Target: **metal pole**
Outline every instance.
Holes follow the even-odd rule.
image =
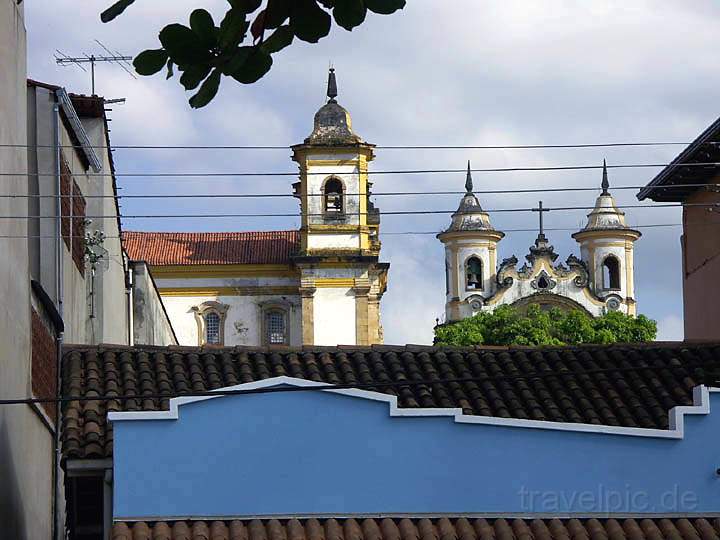
[[[127,301],[127,313],[128,335],[128,346],[134,346],[134,315],[133,311],[134,303],[134,293],[133,289],[134,285],[134,265],[128,262],[127,269],[127,274],[128,278],[126,287]]]
[[[94,55],[90,55],[91,73],[91,86],[92,90],[91,95],[95,97],[95,59]]]

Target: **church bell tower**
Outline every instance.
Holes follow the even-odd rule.
[[[596,200],[595,206],[589,214],[586,226],[571,236],[580,244],[581,256],[589,271],[590,285],[597,297],[604,301],[607,309],[611,311],[619,310],[630,315],[635,315],[637,310],[634,287],[634,244],[641,236],[640,232],[627,226],[625,220],[625,215],[616,205],[614,197],[610,194],[607,167],[604,161],[600,196]]]
[[[334,68],[329,69],[327,91],[328,100],[315,114],[313,131],[302,143],[292,147],[294,160],[299,165],[300,181],[294,184],[295,196],[300,199],[301,215],[301,247],[294,261],[301,274],[301,286],[304,344],[327,345],[333,344],[364,345],[382,343],[382,328],[380,322],[380,300],[386,289],[389,264],[379,262],[379,213],[370,200],[371,184],[368,179],[368,165],[374,158],[374,145],[365,142],[353,132],[350,114],[336,100],[338,93]]]
[[[453,214],[450,226],[436,237],[445,245],[446,285],[446,322],[454,322],[471,316],[481,311],[487,299],[493,296],[497,288],[496,276],[497,256],[497,244],[504,237],[504,233],[493,228],[488,213],[484,211],[473,191],[473,181],[468,160],[465,188],[466,192],[461,200],[457,211]]]

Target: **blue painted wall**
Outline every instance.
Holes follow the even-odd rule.
[[[119,421],[114,422],[114,514],[115,518],[192,517],[308,514],[491,513],[521,514],[596,513],[720,513],[720,479],[715,472],[720,465],[720,394],[711,393],[711,408],[716,414],[686,416],[683,440],[454,423],[452,418],[390,417],[387,403],[321,392],[294,392],[223,397],[181,406],[179,420]]]

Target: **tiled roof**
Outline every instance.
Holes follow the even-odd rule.
[[[485,519],[443,517],[439,519],[418,518],[314,519],[231,521],[184,521],[148,523],[115,523],[112,530],[113,540],[366,540],[514,540],[518,539],[549,540],[717,540],[720,536],[720,520],[716,518],[683,518],[569,519]]]
[[[299,249],[299,231],[227,232],[143,232],[125,231],[123,235],[123,245],[131,260],[141,260],[155,266],[170,265],[260,264],[287,264],[290,260],[290,256]]]
[[[100,458],[112,455],[112,428],[106,421],[107,411],[132,410],[156,410],[167,407],[168,399],[141,398],[148,395],[200,392],[282,375],[336,384],[371,385],[368,389],[398,395],[400,407],[461,407],[466,414],[525,419],[667,429],[669,409],[677,405],[692,405],[692,388],[699,384],[713,382],[709,372],[720,367],[720,344],[648,344],[644,345],[592,346],[549,348],[449,348],[416,346],[322,347],[292,349],[163,347],[77,346],[65,354],[63,369],[63,391],[65,396],[86,396],[134,394],[142,397],[121,401],[71,401],[64,404],[63,456],[75,458]],[[488,378],[478,382],[439,382],[431,384],[402,385],[403,381],[438,381],[469,378]],[[537,378],[519,378],[531,374],[545,374]],[[397,383],[373,388],[372,384]]]

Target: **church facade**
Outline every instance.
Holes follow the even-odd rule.
[[[533,303],[543,308],[579,309],[593,316],[600,316],[610,311],[619,311],[632,315],[636,314],[633,260],[634,242],[641,236],[640,232],[627,226],[624,214],[617,206],[610,192],[606,164],[603,165],[602,191],[588,217],[586,226],[572,235],[580,246],[580,258],[572,254],[563,262],[557,262],[558,255],[544,233],[542,202],[536,210],[540,212],[540,231],[521,266],[516,256],[505,258],[498,264],[498,245],[505,235],[492,226],[489,217],[474,194],[469,162],[465,193],[449,227],[437,236],[445,248],[446,274],[446,322],[455,322],[484,311],[492,311],[501,305],[511,305],[522,311]]]
[[[336,76],[331,68],[328,79],[328,101],[315,114],[313,132],[302,143],[292,147],[293,157],[299,168],[299,181],[293,185],[294,195],[300,200],[301,226],[299,231],[275,231],[219,233],[179,233],[127,232],[123,241],[130,258],[148,263],[180,344],[185,345],[239,345],[262,346],[285,345],[369,345],[383,343],[383,334],[380,319],[380,301],[386,289],[389,264],[380,262],[379,213],[370,200],[369,164],[374,158],[374,145],[365,142],[353,132],[349,113],[337,103]]]

